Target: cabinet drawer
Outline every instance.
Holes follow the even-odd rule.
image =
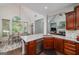
[[[70,55],[75,55],[76,53],[76,52],[66,49],[64,49],[64,53]]]
[[[63,44],[66,46],[68,46],[72,48],[75,48],[76,45],[75,44],[65,43]]]
[[[65,49],[68,49],[72,51],[76,51],[76,48],[73,48],[68,46],[64,46]]]
[[[64,43],[76,44],[75,43],[74,41],[65,40]]]

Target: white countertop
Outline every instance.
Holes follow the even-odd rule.
[[[21,37],[25,42],[29,42],[30,41],[39,39],[44,37],[44,35],[42,34],[34,34],[34,35],[22,36]],[[74,41],[77,43],[79,43],[79,41],[76,40],[76,38],[74,38],[63,36],[51,34],[45,36],[48,37],[53,37],[60,38],[65,40],[69,40]]]
[[[42,38],[43,38],[43,34],[34,34],[34,35],[22,36],[20,37],[26,42],[30,42],[28,41],[36,40]]]
[[[8,44],[8,37],[2,37],[1,39],[0,37],[0,41],[2,41],[2,43],[0,47],[0,54],[8,52],[21,47],[22,45],[22,43],[21,42],[10,44]]]
[[[0,53],[11,51],[13,50],[21,47],[21,43],[15,43],[11,45],[6,45],[2,48],[0,48]]]
[[[73,38],[65,36],[57,35],[51,34],[47,36],[52,37],[60,38],[65,40],[69,40],[74,41],[77,43],[79,43],[79,41],[76,40],[76,38]]]

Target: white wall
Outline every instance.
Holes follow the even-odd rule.
[[[68,40],[73,40],[71,39],[75,40],[77,36],[78,34],[79,36],[79,30],[66,30],[66,27],[65,29],[66,33],[66,37],[71,38]],[[66,17],[64,13],[63,16],[60,17],[59,14],[57,15],[56,16],[54,19],[53,18],[51,22],[56,22],[58,26],[58,24],[61,20],[62,21],[66,21]],[[51,18],[50,17],[50,19],[51,19]],[[57,28],[57,30],[58,30],[58,29]]]
[[[63,15],[60,15],[60,14],[49,17],[48,24],[48,32],[50,32],[50,23],[56,23],[57,32],[59,32],[61,30],[65,31],[65,28],[63,29],[58,28],[60,22],[64,21],[65,23],[66,21],[65,13],[60,13]]]
[[[15,16],[19,16],[19,10],[18,6],[0,6],[0,17],[3,18],[7,19],[11,19]]]
[[[49,17],[50,15],[49,20],[49,22],[52,18],[53,21],[51,22],[57,22],[57,23],[64,20],[66,21],[66,19],[65,15],[61,17],[60,18],[58,14],[63,13],[63,14],[71,11],[74,11],[74,7],[78,5],[73,5],[71,6],[70,6],[64,9],[58,11],[54,13],[50,13]],[[73,31],[66,30],[66,37],[72,38],[70,40],[74,39],[74,41],[77,36],[78,34],[79,36],[79,30],[71,30]],[[54,16],[55,15],[57,16]]]
[[[73,11],[75,6],[79,5],[78,3],[74,3],[76,4],[71,5],[59,10],[54,11],[53,13],[51,12],[50,11],[49,16],[58,15],[56,14],[62,13],[66,13],[72,11]]]
[[[44,19],[45,21],[45,16],[41,15],[38,13],[32,10],[27,8],[26,6],[22,6],[22,8],[24,12],[25,13],[22,13],[21,17],[23,18],[27,17],[29,20],[29,22],[33,24],[33,30],[34,28],[33,33],[34,35],[35,33],[35,21],[40,19]],[[45,34],[45,29],[44,32]],[[25,16],[26,15],[28,16]],[[45,25],[45,22],[44,23]],[[30,26],[31,26],[31,25],[30,24]]]
[[[41,18],[44,18],[44,16],[39,14],[38,13],[33,11],[33,10],[30,9],[25,6],[21,5],[22,6],[16,5],[10,5],[12,6],[8,5],[9,6],[5,5],[4,6],[0,6],[0,34],[2,32],[2,28],[1,30],[2,25],[1,22],[2,24],[1,19],[6,19],[13,20],[11,19],[15,16],[20,16],[22,20],[28,22],[28,32],[31,33],[31,24],[33,24],[34,25],[33,28],[33,29],[35,29],[35,25],[34,21],[35,23],[35,20],[37,20]],[[35,34],[35,30],[34,30],[34,32]],[[35,16],[36,15],[38,16]]]

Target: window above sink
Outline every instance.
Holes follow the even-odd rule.
[[[55,15],[50,17],[48,17],[48,33],[54,32],[50,30],[52,29],[56,29],[53,31],[56,32],[52,34],[56,34],[65,35],[65,33],[66,27],[65,29],[66,25],[66,20],[64,12],[63,14],[60,15],[60,14]]]

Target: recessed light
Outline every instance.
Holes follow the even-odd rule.
[[[49,8],[46,6],[43,8],[46,10]]]

